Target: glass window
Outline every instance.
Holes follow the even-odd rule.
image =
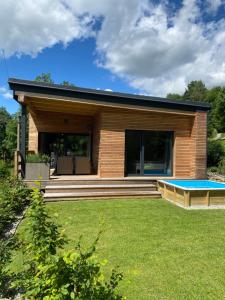
[[[159,131],[126,131],[126,174],[131,175],[147,175],[164,176],[168,176],[172,175],[172,159],[173,137],[173,132]]]

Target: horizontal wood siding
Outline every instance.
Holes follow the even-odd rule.
[[[93,133],[93,151],[92,155],[94,170],[103,178],[107,178],[124,177],[125,167],[125,130],[143,130],[170,131],[174,131],[173,164],[173,176],[177,178],[204,178],[206,171],[206,112],[197,112],[192,115],[187,115],[158,112],[133,111],[126,109],[101,107],[97,113],[93,116],[70,114],[61,112],[39,111],[37,110],[33,112],[30,108],[29,127],[29,150],[38,152],[38,132],[50,132]]]
[[[32,152],[37,153],[38,151],[38,132],[34,119],[34,115],[30,110],[29,114],[28,123],[29,130],[28,135],[28,150]]]
[[[42,111],[37,111],[35,115],[32,116],[33,118],[38,131],[40,132],[73,133],[87,133],[92,131],[93,117],[89,116],[83,116],[74,114],[50,112]]]
[[[91,133],[93,128],[93,116],[84,116],[72,114],[55,112],[41,111],[35,111],[30,110],[29,117],[29,150],[37,152],[38,150],[38,132],[61,133]]]
[[[192,136],[193,140],[192,149],[192,159],[191,176],[194,178],[199,179],[206,178],[207,152],[207,114],[203,112],[196,112],[196,114],[192,130]]]
[[[108,110],[101,113],[100,153],[99,170],[100,177],[123,177],[125,168],[125,129],[137,130],[174,131],[173,168],[173,175],[177,178],[195,178],[202,177],[205,171],[205,161],[206,157],[205,148],[205,132],[206,132],[204,120],[206,113],[196,113],[196,116],[175,115],[152,112],[128,112],[124,110]]]

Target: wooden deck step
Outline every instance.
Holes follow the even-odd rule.
[[[45,180],[41,180],[40,182],[43,189],[45,189],[47,185],[48,186],[53,185],[51,186],[66,185],[94,185],[113,184],[129,184],[127,185],[134,184],[156,184],[156,180],[149,178],[131,179],[127,178],[115,179],[96,178],[88,179],[82,179],[78,178],[80,179],[60,180],[55,179]],[[25,183],[30,187],[36,186],[35,181],[33,180],[24,180]]]
[[[118,190],[112,191],[106,190],[108,191],[92,192],[84,192],[62,193],[56,192],[58,193],[45,193],[44,196],[45,201],[53,201],[70,200],[98,198],[108,198],[123,197],[123,198],[135,196],[133,197],[143,197],[143,196],[151,198],[159,198],[161,197],[161,193],[157,191],[137,191],[133,190],[127,191],[122,191]]]
[[[123,191],[138,190],[154,191],[156,190],[156,186],[152,184],[100,184],[95,185],[97,184],[91,185],[54,185],[46,186],[45,191],[47,193],[52,193],[61,192],[65,193],[78,192],[88,192],[93,191],[97,192],[109,190],[109,191],[114,190],[125,190]]]

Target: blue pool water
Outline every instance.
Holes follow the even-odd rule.
[[[167,184],[179,187],[183,189],[225,189],[225,183],[215,182],[217,181],[205,180],[161,180],[161,182],[167,183]]]

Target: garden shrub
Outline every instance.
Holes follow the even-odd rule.
[[[29,201],[30,190],[26,186],[22,181],[10,177],[1,181],[0,192],[0,297],[7,297],[13,293],[13,291],[10,287],[10,282],[13,276],[15,275],[11,275],[9,271],[9,264],[11,260],[12,252],[17,245],[16,238],[8,233],[8,232],[12,225],[17,219],[18,214],[22,212]]]
[[[216,173],[218,172],[218,167],[214,166],[210,167],[208,169],[209,172]]]
[[[219,173],[224,175],[225,173],[225,158],[221,159],[219,163],[218,170]]]
[[[26,161],[26,162],[31,163],[49,163],[50,161],[50,157],[48,155],[44,154],[29,154],[28,156],[27,154]]]
[[[1,182],[0,193],[0,217],[1,215],[0,222],[0,238],[10,226],[16,219],[18,214],[19,214],[23,211],[25,206],[28,204],[29,200],[30,191],[25,184],[21,181],[15,178],[8,178]]]
[[[28,222],[28,233],[29,241],[23,243],[28,258],[25,262],[25,270],[16,276],[16,278],[13,282],[13,286],[19,289],[22,295],[25,299],[68,300],[66,299],[95,300],[116,300],[125,299],[118,292],[117,287],[123,276],[116,269],[112,271],[110,278],[106,280],[103,275],[102,270],[102,264],[97,261],[94,256],[99,235],[92,245],[89,250],[82,252],[80,240],[74,250],[63,250],[68,240],[65,236],[54,223],[48,214],[41,195],[38,189],[34,189],[32,193],[32,202],[27,214]]]
[[[7,237],[1,237],[0,242],[0,298],[3,297],[9,297],[13,295],[14,294],[14,290],[10,288],[11,276],[9,266],[10,263],[12,258],[12,252],[15,248],[17,244],[16,239],[15,237],[11,237],[5,238]]]
[[[225,155],[225,148],[222,141],[218,140],[209,140],[208,143],[207,160],[208,167],[214,166],[218,166],[220,161]]]
[[[10,176],[10,171],[6,163],[1,160],[0,161],[0,180],[4,179]]]

